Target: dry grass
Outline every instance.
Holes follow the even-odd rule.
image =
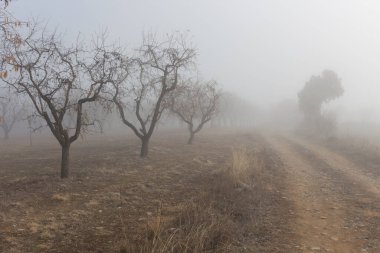
[[[71,200],[70,199],[70,195],[66,194],[63,194],[57,193],[52,195],[51,200],[56,201],[62,202],[67,201]]]
[[[247,178],[249,177],[251,161],[250,162],[250,157],[248,151],[246,147],[243,147],[232,150],[232,154],[231,165],[227,167],[227,174],[235,185],[246,184]]]
[[[250,149],[244,146],[233,149],[231,161],[229,165],[226,170],[226,174],[235,186],[250,189],[253,185],[254,181],[259,181],[261,176],[264,172],[264,162],[260,154],[260,151],[252,148]],[[253,182],[252,178],[256,178]]]
[[[246,207],[246,195],[252,194],[253,185],[253,181],[258,179],[263,170],[264,163],[260,156],[259,152],[245,147],[242,147],[233,149],[231,158],[227,163],[226,169],[220,170],[217,174],[213,173],[213,183],[208,185],[209,190],[201,196],[193,200],[181,207],[178,216],[168,219],[159,212],[147,223],[145,235],[141,238],[121,250],[122,253],[177,253],[181,252],[186,253],[217,252],[251,252],[249,248],[240,241],[243,237],[241,221],[246,221],[252,218],[250,214],[245,211]],[[242,214],[247,217],[242,217],[236,214]]]
[[[150,220],[147,224],[145,234],[143,238],[121,250],[122,253],[126,252],[137,253],[189,253],[214,252],[234,252],[233,240],[234,236],[232,232],[236,230],[236,226],[229,216],[222,213],[211,204],[196,202],[190,202],[183,207],[178,217],[169,222],[159,214]]]
[[[146,159],[138,159],[137,140],[126,138],[102,139],[75,145],[72,154],[72,177],[64,181],[59,179],[58,171],[60,155],[59,147],[43,144],[32,149],[22,148],[3,152],[4,159],[0,161],[2,184],[0,184],[0,252],[68,252],[72,253],[119,252],[123,245],[127,253],[151,252],[279,252],[274,249],[285,239],[289,244],[289,238],[284,236],[284,232],[289,226],[288,220],[284,218],[284,211],[291,209],[280,193],[283,181],[282,171],[276,157],[258,135],[229,133],[223,133],[216,135],[204,135],[194,148],[183,144],[183,138],[174,139],[168,135],[153,142],[150,157]],[[251,162],[246,183],[256,185],[248,189],[235,185],[227,172],[232,163],[232,146],[247,146],[246,154]],[[257,154],[265,163],[265,173],[259,177],[264,180],[256,180],[259,174],[255,164]],[[261,154],[253,150],[258,146]],[[278,230],[279,225],[282,229],[280,235]],[[105,153],[108,159],[103,159]],[[161,147],[165,147],[165,154]]]

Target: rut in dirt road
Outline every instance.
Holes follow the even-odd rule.
[[[380,252],[380,195],[375,181],[361,174],[345,159],[320,147],[316,147],[304,140],[300,140],[293,137],[272,136],[267,138],[269,143],[281,158],[284,164],[284,168],[288,174],[287,181],[287,197],[294,202],[296,219],[293,229],[295,234],[299,239],[299,243],[294,250],[304,252],[369,252],[374,253]]]

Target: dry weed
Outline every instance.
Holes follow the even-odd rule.
[[[227,169],[220,171],[216,174],[213,174],[213,183],[206,186],[211,190],[206,191],[204,195],[198,197],[183,206],[175,217],[168,218],[161,215],[161,211],[159,211],[148,220],[145,233],[133,242],[128,243],[128,246],[122,249],[120,253],[190,253],[213,252],[231,253],[234,252],[251,252],[247,246],[241,244],[242,232],[242,226],[241,222],[247,222],[251,218],[250,214],[244,211],[249,209],[245,201],[251,193],[247,191],[237,191],[237,189],[252,189],[254,180],[253,179],[259,180],[261,174],[264,168],[264,162],[260,155],[260,151],[245,147],[241,147],[233,150],[231,160],[228,161]]]
[[[233,252],[233,240],[234,236],[233,231],[236,231],[235,225],[228,215],[223,214],[211,204],[198,202],[189,202],[184,206],[178,217],[170,222],[164,222],[165,219],[159,214],[156,216],[147,224],[145,237],[134,243],[134,245],[120,251],[122,252],[141,253],[190,253],[213,252]]]
[[[230,164],[227,168],[226,173],[234,185],[239,187],[248,188],[252,187],[252,177],[259,179],[261,174],[263,173],[264,167],[264,163],[262,159],[258,150],[252,149],[250,150],[246,147],[242,147],[236,148],[232,151],[232,156]]]

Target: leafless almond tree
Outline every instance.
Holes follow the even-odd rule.
[[[198,81],[194,82],[189,80],[181,84],[171,96],[171,111],[183,121],[187,124],[190,135],[188,140],[188,144],[192,144],[195,134],[199,132],[207,122],[209,122],[216,113],[218,108],[218,103],[220,96],[220,92],[218,88],[217,82],[213,81],[205,82]]]
[[[69,152],[71,144],[76,141],[85,128],[93,124],[86,113],[85,105],[96,102],[99,98],[102,91],[107,84],[116,82],[124,77],[120,71],[122,59],[121,55],[106,46],[103,39],[92,48],[85,50],[77,44],[69,47],[64,46],[56,34],[49,34],[33,27],[23,39],[22,45],[16,45],[11,41],[5,44],[6,60],[2,63],[3,68],[8,68],[8,78],[2,77],[3,81],[19,93],[27,95],[34,106],[37,114],[44,120],[54,136],[62,147],[61,178],[66,178],[69,174]],[[74,124],[70,124],[69,118],[75,115]]]
[[[169,94],[177,88],[179,77],[191,66],[196,55],[195,49],[188,44],[186,37],[177,33],[167,37],[163,42],[157,41],[155,36],[149,35],[144,37],[143,44],[138,50],[138,56],[134,59],[133,70],[128,81],[114,86],[114,95],[112,99],[116,106],[120,115],[122,122],[131,129],[140,139],[142,143],[140,156],[145,157],[148,155],[149,141],[160,118],[167,105],[166,100]]]

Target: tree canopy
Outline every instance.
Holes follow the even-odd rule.
[[[311,116],[320,116],[321,112],[321,107],[323,103],[327,103],[343,95],[344,91],[341,80],[335,72],[331,70],[324,70],[321,75],[316,76],[312,76],[302,89],[298,94],[299,102],[299,107],[302,112],[306,115]]]

